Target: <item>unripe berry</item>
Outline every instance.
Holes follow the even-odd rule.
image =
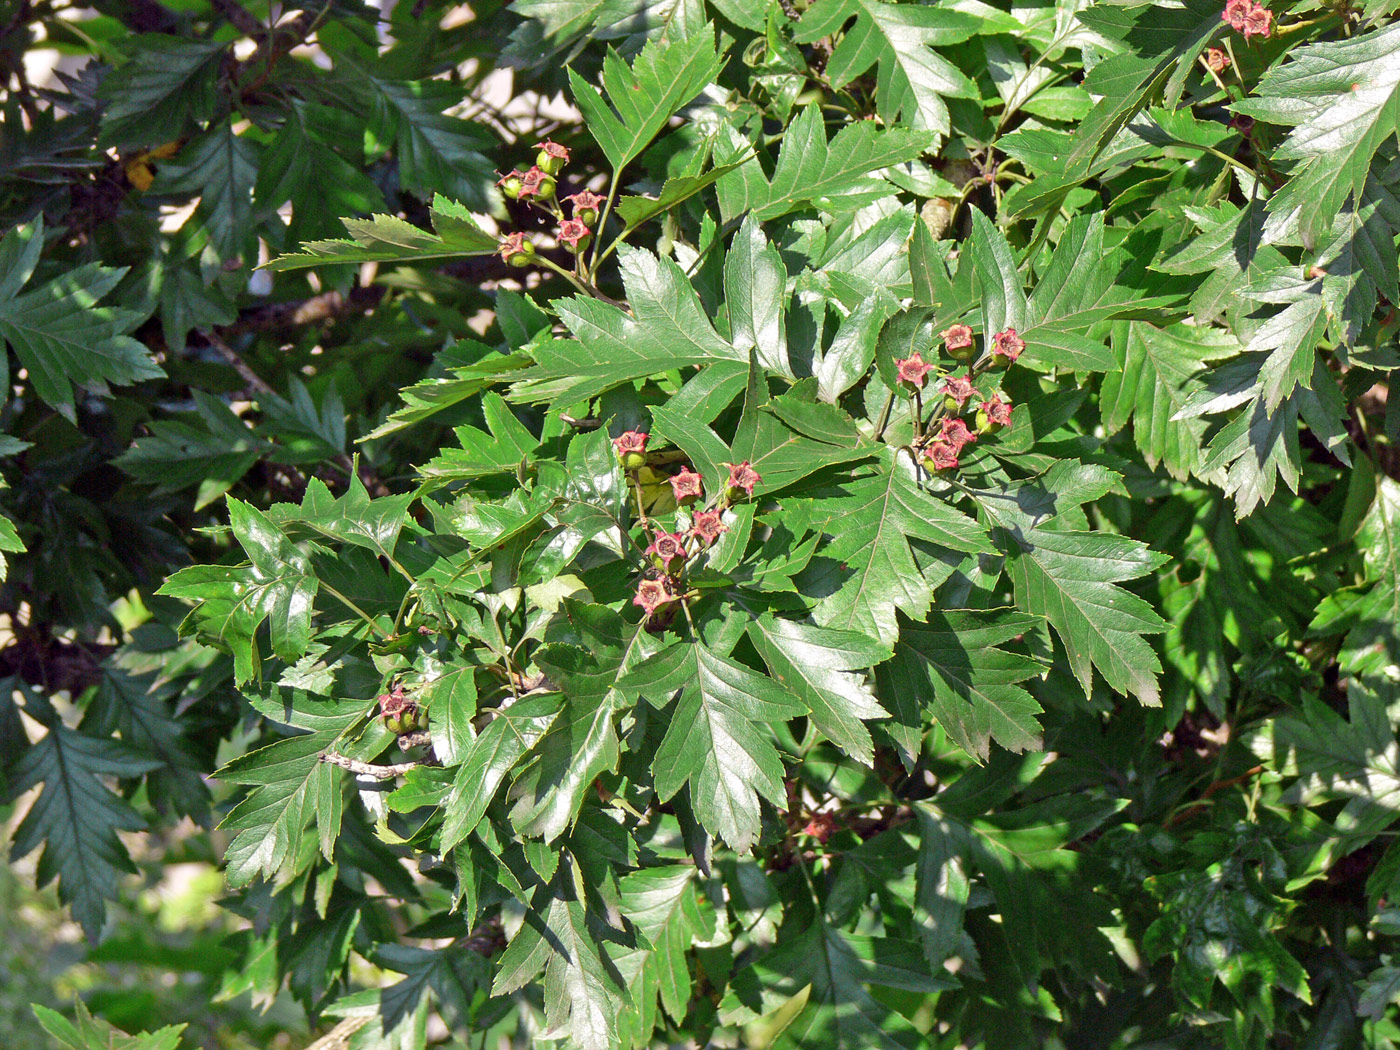
[[[636,470],[645,465],[646,461],[645,453],[630,451],[621,454],[620,459],[620,463],[625,470]]]
[[[509,177],[503,181],[500,185],[503,194],[510,199],[518,199],[521,186],[521,180],[517,177]]]
[[[544,174],[539,182],[538,195],[544,199],[550,199],[554,197],[556,190],[556,182],[552,175]]]
[[[568,148],[547,139],[537,145],[539,150],[536,159],[536,166],[541,170],[551,175],[557,175],[569,160],[569,152]]]

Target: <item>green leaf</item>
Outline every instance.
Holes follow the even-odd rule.
[[[893,714],[897,725],[890,729],[910,762],[918,757],[926,715],[930,715],[956,745],[983,762],[989,758],[991,741],[1010,751],[1036,750],[1041,746],[1040,706],[1020,683],[1043,674],[1047,668],[1031,657],[1004,647],[1040,626],[1039,618],[1004,610],[942,610],[931,613],[926,624],[902,624],[892,660],[876,670],[879,694]]]
[[[867,991],[867,985],[927,994],[956,986],[950,978],[931,975],[918,948],[899,940],[845,933],[819,918],[796,935],[789,930],[794,920],[788,922],[777,947],[735,978],[735,989],[721,1007],[721,1017],[728,1013],[740,1015],[739,1002],[760,999],[769,1010],[810,986],[805,1008],[791,1021],[775,1046],[800,1048],[857,1047],[883,1050],[922,1045],[924,1037],[904,1017]]]
[[[942,97],[980,98],[978,88],[959,68],[929,48],[934,45],[959,44],[980,32],[1015,31],[1018,23],[1005,16],[986,25],[988,15],[996,20],[997,12],[965,13],[954,9],[882,2],[878,0],[827,0],[808,9],[793,34],[797,43],[812,44],[827,36],[840,39],[827,60],[824,74],[838,91],[877,65],[875,104],[886,125],[900,123],[924,131],[947,135],[950,129],[949,114]]]
[[[724,266],[725,306],[729,323],[729,339],[737,351],[752,351],[759,364],[769,371],[792,378],[793,374],[788,352],[784,305],[786,298],[787,272],[779,252],[767,241],[758,222],[749,215],[731,242]]]
[[[787,501],[789,529],[804,527],[826,533],[831,538],[817,555],[839,566],[839,587],[818,602],[814,616],[821,625],[859,632],[891,646],[897,637],[896,609],[915,619],[921,619],[929,608],[933,587],[952,570],[923,569],[916,563],[909,543],[919,540],[949,550],[970,553],[995,553],[983,528],[952,506],[921,489],[908,466],[907,456],[902,463],[893,449],[881,451],[879,465],[854,471],[849,479],[817,498]]]
[[[678,690],[679,698],[670,716],[665,736],[651,763],[659,798],[668,799],[688,783],[692,807],[703,826],[738,851],[746,852],[759,835],[759,796],[778,806],[784,805],[783,767],[766,724],[807,713],[802,704],[776,682],[710,650],[701,642],[679,642],[632,669],[618,685],[624,692],[641,695],[661,709]]]
[[[844,198],[853,203],[861,203],[891,194],[885,181],[871,176],[883,169],[916,158],[927,145],[927,136],[903,128],[879,129],[872,122],[859,121],[842,128],[828,143],[819,107],[811,106],[803,110],[787,127],[770,180],[756,158],[721,178],[716,185],[722,219],[727,222],[749,211],[759,220],[768,220],[811,206],[825,206]]]
[[[542,912],[532,909],[524,925],[503,954],[491,993],[499,994],[519,988],[543,967],[546,991],[546,1019],[552,1039],[567,1033],[572,1043],[584,1050],[610,1050],[618,1017],[631,999],[625,986],[620,983],[615,970],[600,954],[598,931],[590,924],[581,901],[552,894]]]
[[[1377,478],[1374,501],[1362,521],[1354,542],[1364,558],[1369,589],[1364,598],[1349,611],[1355,623],[1345,640],[1344,666],[1353,672],[1362,675],[1384,673],[1386,668],[1400,663],[1400,641],[1397,637],[1396,625],[1400,623],[1400,484],[1390,477]]]
[[[916,872],[916,891],[914,919],[918,927],[924,954],[931,971],[936,973],[956,948],[963,933],[963,919],[971,887],[962,859],[962,834],[945,818],[923,806],[915,806],[920,841]]]
[[[135,809],[108,788],[103,778],[134,779],[163,766],[161,760],[147,758],[117,740],[89,736],[53,721],[42,738],[24,750],[11,771],[7,800],[11,802],[24,792],[43,785],[14,834],[10,857],[12,864],[42,845],[35,873],[36,884],[42,887],[57,878],[59,898],[68,907],[90,941],[100,938],[106,918],[105,899],[115,897],[120,876],[138,871],[116,832],[144,830],[146,823]]]
[[[210,797],[205,780],[207,753],[192,733],[193,725],[176,715],[174,698],[168,685],[157,682],[155,674],[132,674],[108,662],[105,666],[79,728],[103,737],[118,734],[125,745],[160,762],[161,767],[146,774],[146,787],[150,796],[158,801],[159,807],[192,817],[196,822],[207,826]]]
[[[401,531],[408,517],[408,510],[415,497],[410,493],[371,499],[360,477],[355,472],[345,493],[339,498],[334,497],[325,483],[316,477],[309,481],[300,505],[274,504],[268,511],[268,518],[284,529],[300,528],[347,545],[360,547],[386,558],[392,558]]]
[[[542,739],[560,713],[561,701],[558,695],[547,695],[522,698],[498,713],[465,752],[453,783],[442,831],[442,851],[448,851],[464,840],[477,826],[503,780],[517,762]]]
[[[19,536],[14,521],[0,514],[0,552],[12,553],[24,553],[27,549],[25,545]],[[8,560],[0,553],[0,581],[4,580],[8,573]]]
[[[336,63],[348,74],[341,81],[348,93],[367,104],[372,130],[381,141],[393,141],[399,177],[404,188],[425,200],[440,194],[479,209],[488,208],[491,198],[489,187],[495,180],[492,164],[480,150],[495,146],[494,137],[474,124],[445,113],[462,102],[462,89],[443,79],[408,80],[388,79],[375,75],[375,67],[362,64],[342,52],[336,55]],[[444,230],[435,216],[435,226],[447,240],[462,240],[462,233]],[[453,202],[447,206],[461,211],[461,219],[468,221],[464,207]],[[326,99],[344,105],[343,99]],[[434,210],[440,210],[435,199]]]
[[[1168,556],[1150,551],[1145,544],[1126,537],[1104,533],[1062,532],[1036,527],[1011,535],[1007,571],[1014,585],[1018,606],[1031,614],[1045,617],[1054,629],[1087,697],[1091,691],[1091,668],[1097,669],[1112,689],[1136,696],[1142,703],[1155,706],[1160,702],[1157,678],[1162,666],[1143,635],[1165,631],[1168,625],[1147,602],[1117,585],[1156,570]]]
[[[430,214],[435,231],[430,233],[392,215],[376,215],[369,219],[343,219],[344,224],[352,239],[312,241],[304,245],[301,252],[279,256],[263,267],[276,272],[343,263],[386,262],[414,263],[437,259],[494,254],[498,247],[497,240],[480,228],[462,205],[442,197],[435,197]]]
[[[232,531],[248,555],[251,565],[236,568],[216,565],[193,565],[170,576],[156,593],[198,601],[193,617],[204,637],[232,651],[235,659],[235,678],[241,684],[257,675],[258,658],[253,636],[262,622],[269,622],[273,648],[280,659],[293,663],[305,652],[310,641],[313,606],[319,586],[309,558],[287,539],[272,520],[250,505],[234,499],[227,500]]]
[[[175,157],[162,163],[152,188],[153,193],[199,195],[200,201],[197,212],[203,220],[212,244],[224,259],[236,258],[252,232],[252,194],[258,168],[258,153],[250,139],[235,134],[231,125],[222,122],[185,145]]]
[[[1301,209],[1298,222],[1305,237],[1314,241],[1327,230],[1349,196],[1359,200],[1377,150],[1400,129],[1400,25],[1393,25],[1346,40],[1314,42],[1292,51],[1289,61],[1270,68],[1260,80],[1253,97],[1234,104],[1234,110],[1268,122],[1294,128],[1274,154],[1277,159],[1298,161],[1290,176],[1285,202]]]
[[[153,496],[197,486],[194,507],[198,510],[217,500],[244,476],[255,463],[274,451],[274,447],[256,436],[245,422],[222,400],[197,389],[192,391],[195,413],[188,422],[175,419],[154,421],[148,424],[149,435],[139,438],[112,462],[136,480],[153,486]]]
[[[817,728],[852,757],[870,766],[873,760],[873,743],[863,721],[887,717],[864,674],[858,673],[889,657],[889,648],[861,634],[821,627],[778,618],[767,612],[748,626],[748,635],[767,666],[771,676],[801,700]]]
[[[1189,0],[1179,8],[1164,8],[1154,4],[1095,7],[1077,12],[1078,19],[1102,34],[1124,40],[1128,50],[1104,59],[1091,70],[1083,85],[1091,95],[1102,96],[1086,118],[1077,127],[1067,159],[1067,170],[1084,178],[1091,165],[1135,115],[1161,98],[1169,108],[1179,100],[1187,77],[1204,47],[1223,27],[1219,5],[1208,0]]]
[[[1198,473],[1204,455],[1202,443],[1210,424],[1198,417],[1177,419],[1177,414],[1187,406],[1189,394],[1204,387],[1196,377],[1210,364],[1234,356],[1241,347],[1227,332],[1202,326],[1177,325],[1162,329],[1134,321],[1114,343],[1120,368],[1104,376],[1101,393],[1104,426],[1112,434],[1131,422],[1134,442],[1151,469],[1160,464],[1178,481]]]
[[[179,139],[192,123],[201,123],[212,117],[218,96],[216,80],[225,44],[146,32],[130,37],[135,54],[104,79],[98,93],[107,103],[102,114],[100,141],[103,146],[153,146]]]
[[[41,1026],[66,1050],[176,1050],[180,1045],[180,1036],[188,1025],[182,1024],[164,1027],[154,1032],[145,1032],[129,1035],[117,1029],[105,1020],[93,1017],[80,999],[74,1005],[76,1017],[71,1021],[60,1014],[42,1005],[34,1004],[32,1009]]]
[[[322,761],[322,755],[335,741],[339,733],[332,731],[289,737],[245,754],[216,771],[215,777],[232,783],[252,786],[252,790],[234,806],[219,827],[235,833],[226,851],[227,877],[232,886],[245,886],[258,876],[279,881],[290,879],[310,860],[300,848],[303,835],[314,826],[322,854],[329,860],[333,855],[343,816],[341,769]]]
[[[118,307],[96,305],[116,286],[126,271],[91,263],[74,266],[53,279],[20,292],[33,273],[43,239],[43,220],[11,230],[0,244],[0,288],[9,291],[0,301],[0,344],[9,344],[27,371],[35,393],[70,419],[74,416],[73,385],[79,385],[103,393],[107,383],[129,384],[165,376],[142,344],[127,335],[143,319],[138,313]]]
[[[615,210],[624,223],[626,230],[631,230],[652,218],[663,214],[712,185],[721,177],[736,169],[744,161],[740,160],[716,165],[702,175],[679,176],[666,179],[657,197],[635,196],[623,196],[618,198]]]
[[[513,389],[513,395],[523,400],[573,404],[630,381],[681,368],[704,365],[726,360],[747,363],[749,353],[739,351],[716,332],[691,284],[675,261],[624,245],[619,251],[620,267],[632,314],[593,298],[578,297],[555,301],[554,307],[575,340],[551,340],[532,349],[537,365],[521,374]]]
[[[482,397],[481,403],[489,434],[471,426],[460,426],[454,431],[461,448],[444,450],[419,469],[423,477],[444,481],[459,481],[496,474],[514,473],[539,446],[539,442],[512,413],[501,396],[491,391]]]
[[[364,437],[364,441],[376,440],[405,429],[427,419],[440,412],[472,399],[491,386],[534,362],[526,353],[498,354],[489,350],[484,357],[470,364],[456,366],[448,364],[450,349],[443,351],[439,358],[447,366],[445,375],[434,375],[398,391],[404,405],[390,413],[387,420]]]
[[[676,1024],[683,1022],[692,996],[692,976],[686,959],[696,941],[709,940],[714,934],[714,915],[697,891],[696,868],[686,865],[667,865],[632,872],[619,880],[621,909],[650,946],[609,952],[630,990],[634,1008],[619,1019],[619,1025],[629,1027],[635,1035],[633,1045],[644,1045],[657,1025],[657,1001]]]
[[[571,92],[585,119],[589,130],[616,172],[640,154],[681,106],[693,99],[704,87],[717,78],[725,62],[716,47],[713,26],[704,31],[680,38],[651,40],[637,56],[630,68],[611,47],[604,59],[602,81],[609,102],[571,68],[568,73]]]

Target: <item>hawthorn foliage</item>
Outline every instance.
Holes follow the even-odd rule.
[[[1400,407],[1387,396],[1400,361],[1400,7],[1388,3],[783,0],[443,3],[32,3],[4,6],[0,274],[4,382],[0,785],[13,810],[11,857],[33,859],[94,945],[113,932],[108,905],[182,855],[212,857],[227,879],[228,939],[187,970],[207,998],[293,1003],[347,1047],[902,1047],[1400,1046],[1400,793]],[[124,1020],[36,1011],[58,1046],[175,1050],[200,1004]],[[84,59],[46,84],[30,83],[25,58],[41,46]]]

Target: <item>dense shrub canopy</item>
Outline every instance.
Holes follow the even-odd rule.
[[[723,0],[312,2],[12,0],[0,6],[0,341],[3,345],[0,784],[15,861],[81,926],[87,960],[148,976],[34,1008],[47,1037],[75,1050],[261,1046],[462,1047],[1389,1047],[1400,1045],[1399,853],[1400,411],[1387,395],[1400,360],[1400,6],[1383,2]],[[217,910],[161,911],[175,872],[220,895]]]

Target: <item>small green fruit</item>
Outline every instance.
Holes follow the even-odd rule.
[[[556,191],[556,180],[547,173],[539,181],[538,195],[543,199],[552,199]]]
[[[646,455],[641,452],[629,451],[620,454],[619,459],[622,466],[625,470],[637,470],[646,464]]]
[[[519,198],[521,186],[521,180],[517,177],[508,177],[500,183],[500,188],[503,194],[508,198],[514,200]]]
[[[557,175],[563,168],[565,163],[564,158],[552,155],[547,151],[542,149],[537,153],[536,166],[549,175]]]

